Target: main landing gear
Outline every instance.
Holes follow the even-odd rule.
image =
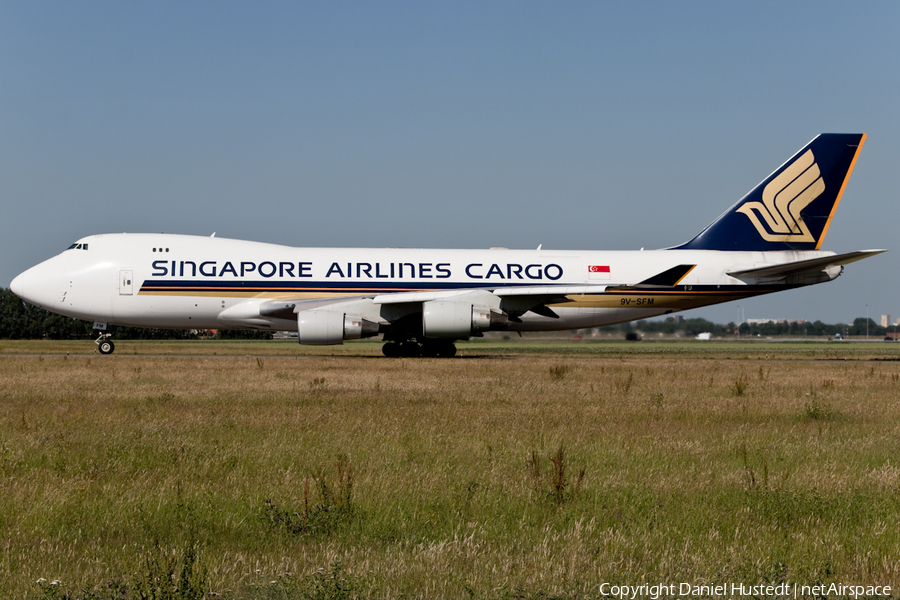
[[[115,346],[111,339],[111,333],[101,333],[95,342],[98,346],[98,351],[102,354],[108,355],[113,353]]]
[[[456,355],[456,347],[451,341],[443,341],[427,340],[420,344],[414,341],[392,342],[385,343],[382,349],[383,353],[386,357],[428,357],[449,358]]]

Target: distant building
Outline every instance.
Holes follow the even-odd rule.
[[[884,327],[889,327],[890,325],[890,315],[884,314],[886,315],[881,315],[881,326]]]
[[[805,319],[793,320],[783,319],[770,319],[772,318],[764,319],[754,319],[746,319],[745,322],[750,325],[760,325],[768,323],[779,324],[785,324],[783,325],[793,324],[804,325],[809,322]]]

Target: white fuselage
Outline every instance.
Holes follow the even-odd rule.
[[[258,308],[263,302],[286,298],[306,302],[358,299],[356,313],[379,322],[391,321],[385,310],[397,312],[398,304],[380,304],[372,299],[380,295],[419,292],[455,294],[473,290],[534,289],[549,286],[572,286],[564,301],[551,305],[558,318],[527,312],[506,328],[516,331],[558,330],[591,327],[644,318],[774,291],[788,287],[728,276],[727,272],[832,255],[822,251],[738,252],[695,250],[614,251],[610,252],[494,249],[489,250],[305,248],[219,238],[165,234],[104,234],[82,238],[73,247],[17,276],[11,287],[19,296],[50,311],[86,320],[128,326],[189,329],[230,328],[296,330],[296,319],[260,315]],[[620,286],[633,286],[673,266],[696,265],[676,286],[659,290],[627,290]]]

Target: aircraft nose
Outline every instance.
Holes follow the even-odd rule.
[[[15,277],[10,284],[10,290],[19,297],[24,299],[26,293],[26,289],[25,282],[26,278],[23,273]]]
[[[10,289],[19,297],[29,303],[44,308],[48,308],[59,302],[61,266],[58,261],[51,259],[29,269],[15,277],[10,284]]]

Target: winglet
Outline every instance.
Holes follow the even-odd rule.
[[[694,269],[697,265],[678,265],[651,277],[637,284],[639,286],[647,286],[670,287],[675,286]]]

